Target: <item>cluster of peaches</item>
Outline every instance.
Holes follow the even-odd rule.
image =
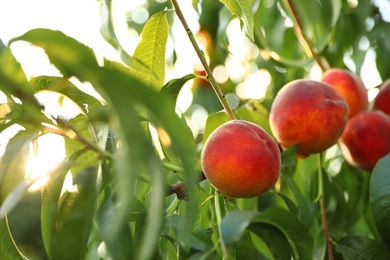
[[[371,172],[379,159],[390,153],[390,79],[384,82],[380,87],[377,95],[370,109],[366,88],[358,76],[349,71],[341,69],[330,69],[324,73],[320,81],[304,79],[295,80],[283,86],[277,94],[271,107],[269,119],[271,130],[276,141],[264,130],[256,124],[242,120],[232,120],[218,127],[208,138],[202,152],[202,168],[209,182],[219,191],[229,197],[244,198],[257,196],[268,190],[275,184],[279,177],[281,165],[281,155],[280,151],[294,145],[298,146],[297,154],[298,158],[305,158],[309,155],[322,152],[338,143],[345,160],[354,167]]]

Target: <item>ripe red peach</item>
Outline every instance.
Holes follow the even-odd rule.
[[[379,159],[390,153],[390,116],[379,110],[372,111],[362,111],[352,118],[349,121],[339,141],[340,148],[346,161],[353,166],[368,171],[372,171]]]
[[[349,117],[351,118],[359,112],[368,109],[368,96],[366,87],[362,81],[359,76],[345,69],[331,68],[324,73],[322,77],[322,81],[327,83],[335,87],[344,98],[348,104],[350,112]]]
[[[342,133],[347,123],[349,115],[349,109],[345,100],[333,86],[323,82],[305,79],[299,79],[291,82],[282,87],[276,96],[271,107],[269,119],[271,130],[277,141],[284,149],[294,145],[299,145],[297,153],[298,158],[304,158],[311,154],[322,152],[335,144]]]
[[[238,198],[246,198],[258,196],[271,189],[279,177],[281,166],[281,157],[280,150],[277,144],[269,134],[259,126],[253,123],[242,120],[233,120],[225,123],[214,130],[206,141],[202,151],[201,159],[201,163],[204,174],[211,184],[220,192],[229,197]]]
[[[379,89],[379,91],[374,101],[373,106],[374,109],[377,109],[382,111],[388,115],[390,115],[390,79],[389,79],[384,82],[381,85]]]

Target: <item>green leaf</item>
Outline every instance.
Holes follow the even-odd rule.
[[[55,250],[53,244],[56,234],[59,203],[59,202],[64,180],[70,168],[73,163],[67,160],[65,160],[59,164],[50,172],[48,181],[46,183],[43,190],[42,197],[41,216],[42,236],[43,240],[46,251],[50,255],[53,250]]]
[[[20,259],[25,260],[27,259],[19,250],[13,239],[9,228],[8,221],[6,216],[1,216],[0,219],[0,259]]]
[[[113,196],[115,195],[111,192],[107,192],[104,196],[103,201],[100,206],[98,212],[98,224],[100,236],[103,242],[104,241],[108,251],[113,258],[114,259],[126,259],[130,258],[134,250],[131,238],[131,232],[128,223],[123,222],[118,231],[113,232],[112,228],[113,226],[112,221],[117,221],[119,218],[115,215],[119,212],[115,209],[116,205]],[[134,198],[132,201],[136,201]]]
[[[181,89],[187,81],[195,78],[195,74],[189,74],[181,78],[175,79],[173,79],[168,82],[161,88],[160,92],[165,94],[168,95],[176,104],[176,100],[179,93]]]
[[[92,226],[92,220],[96,202],[97,194],[96,189],[97,167],[92,166],[80,172],[75,176],[73,182],[77,187],[77,191],[65,191],[63,195],[61,196],[57,211],[55,222],[55,230],[50,243],[50,250],[48,253],[52,259],[84,259],[87,252],[87,245]]]
[[[343,255],[344,259],[365,260],[385,260],[390,259],[390,253],[384,244],[370,238],[361,236],[348,236],[343,238],[337,243],[336,250]]]
[[[11,212],[24,196],[28,190],[35,181],[31,180],[24,180],[20,182],[15,186],[15,187],[8,195],[5,199],[0,206],[0,216],[6,215],[7,214]]]
[[[21,130],[14,137],[10,139],[6,147],[5,151],[3,155],[0,159],[0,185],[1,189],[0,198],[1,205],[5,199],[8,195],[17,185],[25,180],[25,174],[26,172],[25,167],[30,151],[30,144],[37,136],[37,132],[32,132]]]
[[[297,259],[310,259],[313,253],[313,241],[306,229],[296,217],[289,212],[280,208],[274,207],[260,213],[244,211],[234,211],[229,213],[222,221],[221,226],[222,238],[228,245],[237,242],[241,237],[245,230],[250,224],[256,226],[256,224],[266,224],[278,229],[287,240],[292,250],[293,257]]]
[[[375,224],[380,235],[384,243],[390,246],[390,154],[386,156],[379,160],[372,172],[370,183],[369,197],[370,201],[370,205]]]
[[[252,221],[259,215],[255,212],[243,211],[232,211],[227,214],[224,218],[221,223],[221,236],[226,245],[230,246],[238,242],[241,238],[244,232]]]
[[[34,29],[29,31],[23,35],[15,38],[10,41],[10,44],[18,40],[22,40],[30,42],[39,47],[42,47],[46,52],[51,63],[55,64],[56,66],[64,76],[73,75],[80,75],[79,78],[82,82],[86,80],[88,76],[92,76],[87,72],[92,68],[96,69],[98,65],[95,55],[92,49],[80,43],[74,39],[66,36],[63,32],[46,29]]]
[[[251,40],[254,41],[254,21],[252,13],[252,7],[251,3],[253,3],[249,0],[220,0],[227,8],[243,22],[246,33]]]
[[[246,120],[254,123],[262,127],[266,132],[272,136],[272,131],[271,131],[268,118],[269,112],[261,103],[255,102],[249,102],[242,106],[241,106],[234,110],[234,112],[239,119]]]
[[[297,159],[297,152],[299,145],[294,145],[289,147],[281,153],[282,161],[282,166],[285,167],[292,166],[296,165]]]
[[[33,89],[37,93],[44,91],[48,91],[52,92],[57,93],[68,98],[74,102],[84,114],[88,114],[92,112],[99,112],[102,106],[103,106],[101,102],[94,97],[82,91],[78,88],[71,82],[67,79],[62,77],[46,76],[40,76],[34,78],[30,80],[30,84]]]
[[[191,232],[191,224],[184,216],[176,215],[170,215],[166,217],[166,226],[172,229],[177,238],[178,242],[184,247],[188,247],[202,251],[206,251],[211,250],[212,247],[211,240],[207,241],[198,237],[201,231],[197,231],[198,236]]]
[[[203,142],[205,142],[211,133],[217,128],[230,120],[229,116],[223,111],[210,115],[207,119],[203,136]]]
[[[112,1],[110,0],[105,0],[103,5],[101,6],[100,13],[100,22],[101,20],[100,28],[100,32],[104,39],[112,46],[121,54],[121,57],[124,62],[129,65],[132,63],[132,58],[124,49],[121,45],[116,35],[113,21],[112,10]]]
[[[313,210],[313,205],[307,200],[299,189],[298,187],[291,178],[291,177],[285,174],[282,174],[282,179],[286,182],[294,196],[296,201],[297,201],[297,204],[299,211],[298,217],[301,223],[303,223],[307,229],[307,230],[311,230],[310,229],[315,222],[314,214],[312,208]]]
[[[322,52],[323,49],[328,45],[331,33],[333,28],[339,17],[342,5],[341,4],[341,0],[325,0],[320,2],[316,1],[306,0],[294,0],[288,2],[295,10],[297,16],[300,20],[300,22],[303,27],[303,32],[310,42],[318,52]],[[280,1],[286,6],[287,6],[287,1]],[[285,8],[290,11],[286,12],[291,16],[290,8]],[[296,23],[294,26],[298,26]]]
[[[282,232],[277,228],[273,226],[267,224],[259,223],[255,223],[257,224],[250,227],[251,232],[253,232],[253,239],[257,242],[256,248],[261,254],[269,256],[265,259],[293,259],[292,257],[293,253],[288,241]]]
[[[281,10],[279,1],[275,1],[269,2],[261,0],[254,16],[255,25],[254,29],[255,43],[271,57],[278,62],[289,66],[302,67],[306,65],[312,61],[303,50],[293,30],[293,28],[285,26],[286,19],[283,10]]]
[[[12,101],[15,97],[19,98],[23,105],[21,115],[24,117],[19,121],[26,121],[23,123],[30,123],[32,122],[37,123],[46,122],[47,118],[41,113],[42,107],[35,98],[33,94],[34,94],[29,85],[26,76],[22,70],[21,66],[11,52],[9,48],[5,47],[4,45],[0,45],[0,91],[2,92]]]
[[[185,209],[189,218],[194,218],[197,207],[197,194],[195,189],[197,182],[197,175],[195,171],[195,148],[193,143],[189,143],[187,137],[181,133],[186,132],[187,127],[175,113],[175,107],[167,97],[134,78],[130,72],[123,69],[123,66],[115,66],[111,63],[106,63],[104,67],[96,67],[96,58],[85,54],[89,52],[88,48],[63,34],[46,29],[35,29],[20,37],[19,40],[26,40],[43,47],[50,57],[55,55],[56,59],[51,59],[55,66],[60,67],[80,79],[90,81],[99,93],[112,108],[114,127],[117,127],[121,142],[121,146],[116,157],[116,168],[117,172],[115,182],[115,213],[109,227],[112,238],[121,233],[123,225],[127,224],[127,217],[134,207],[133,196],[129,196],[129,187],[134,187],[141,169],[151,174],[151,188],[152,192],[148,197],[149,202],[148,206],[151,210],[148,216],[149,229],[145,232],[139,258],[150,258],[153,254],[157,244],[164,219],[165,204],[164,200],[166,191],[165,178],[160,162],[149,139],[140,125],[138,116],[135,110],[135,104],[140,105],[148,111],[152,123],[157,127],[163,127],[170,139],[172,148],[180,160],[185,171],[184,180],[187,185],[188,202]],[[63,44],[69,44],[66,48],[67,54],[77,58],[71,59],[62,55],[56,55],[57,47]],[[41,34],[42,38],[38,37],[34,38],[28,36],[32,35]],[[81,69],[72,69],[76,66]]]
[[[137,46],[133,56],[136,59],[146,67],[142,70],[132,70],[134,76],[145,84],[158,90],[163,87],[165,76],[165,52],[168,35],[168,23],[165,11],[152,15],[145,25],[141,35],[141,40]]]

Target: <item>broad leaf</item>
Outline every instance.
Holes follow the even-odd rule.
[[[310,229],[315,222],[315,218],[313,214],[313,207],[314,207],[304,196],[297,186],[287,174],[282,174],[282,179],[286,182],[294,196],[297,203],[298,208],[299,212],[298,217],[301,223],[303,223],[307,229],[307,230],[311,230]]]
[[[336,250],[343,255],[344,259],[365,260],[385,260],[390,259],[390,253],[385,245],[375,240],[371,239],[367,237],[357,236],[348,236],[343,238],[337,243]]]
[[[141,40],[137,46],[133,56],[136,59],[146,67],[142,70],[137,69],[132,71],[135,77],[137,78],[145,84],[153,87],[156,89],[161,89],[164,83],[165,77],[165,52],[168,35],[168,23],[165,11],[152,15],[144,27],[141,36]]]
[[[14,241],[10,232],[7,217],[0,216],[0,259],[20,259],[24,260],[28,259],[24,256],[22,254],[19,250]]]
[[[221,224],[221,231],[222,239],[226,245],[232,245],[240,240],[244,232],[247,228],[258,215],[258,212],[240,211],[233,211],[226,215]]]
[[[251,40],[254,41],[254,22],[252,12],[252,8],[251,1],[249,0],[220,0],[227,8],[243,22],[246,33]]]
[[[250,225],[264,224],[269,225],[279,230],[287,240],[292,251],[292,256],[297,259],[309,259],[313,253],[313,241],[306,229],[298,220],[294,215],[283,209],[274,207],[260,213],[244,211],[238,211],[230,212],[223,220],[221,224],[222,239],[228,244],[230,244],[238,241],[241,237],[246,228]]]
[[[49,256],[53,259],[83,259],[87,252],[87,245],[92,226],[92,219],[96,204],[97,193],[96,189],[97,167],[92,166],[80,172],[75,177],[73,182],[77,187],[77,191],[65,191],[61,197],[58,206],[55,222],[55,230],[53,235],[51,238]]]
[[[192,226],[185,217],[178,215],[171,215],[166,217],[166,226],[172,229],[177,238],[178,242],[184,247],[188,247],[202,251],[207,251],[212,248],[211,239],[209,241],[205,241],[201,239],[197,236],[191,232]],[[198,230],[198,234],[200,233]]]
[[[370,189],[369,194],[370,204],[375,224],[380,235],[384,243],[390,246],[390,154],[379,160],[377,164],[373,170],[370,181]]]

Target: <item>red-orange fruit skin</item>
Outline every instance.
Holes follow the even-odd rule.
[[[339,141],[340,148],[346,161],[354,167],[368,171],[372,171],[379,159],[390,153],[390,116],[379,110],[375,110],[373,111],[362,111],[350,119]]]
[[[359,112],[362,111],[367,110],[369,104],[368,99],[367,89],[362,81],[359,76],[347,70],[343,69],[332,68],[327,70],[322,77],[322,81],[327,83],[331,85],[336,88],[346,101],[349,107],[350,111],[350,119]]]
[[[347,123],[349,116],[349,109],[346,102],[336,89],[328,84],[323,82],[305,79],[299,79],[291,82],[282,87],[275,97],[274,101],[271,107],[269,119],[271,130],[276,139],[284,149],[294,145],[299,145],[297,154],[298,158],[304,158],[311,154],[322,152],[335,144],[342,133]]]
[[[373,105],[373,109],[377,109],[382,111],[388,115],[390,115],[390,79],[389,79],[384,82],[381,85],[379,89],[379,91],[376,97],[375,98]]]
[[[281,165],[281,159],[280,150],[277,144],[268,133],[259,126],[253,123],[242,120],[232,120],[215,129],[207,140],[203,148],[201,158],[202,168],[206,177],[213,186],[220,192],[229,197],[238,198],[247,198],[259,196],[273,187],[279,177]]]

